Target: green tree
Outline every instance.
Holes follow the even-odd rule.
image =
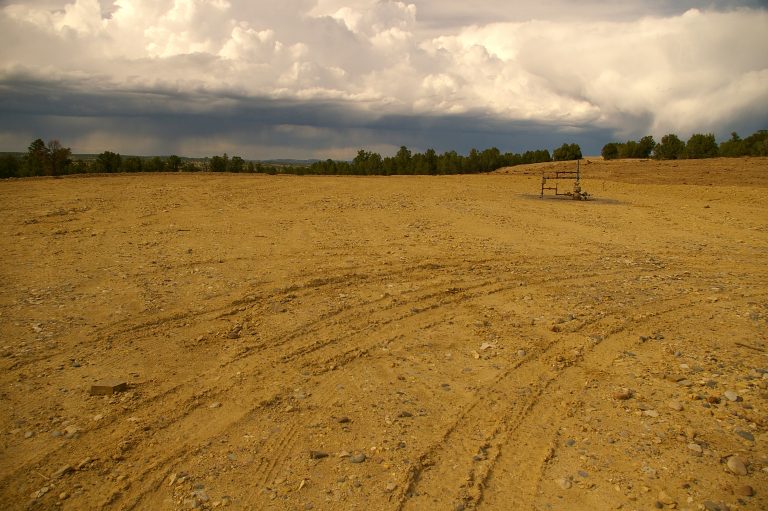
[[[554,161],[560,161],[577,160],[582,158],[581,150],[579,145],[574,143],[570,144],[565,143],[559,148],[554,150],[553,155]]]
[[[164,172],[167,168],[166,161],[161,158],[157,156],[155,156],[147,160],[143,161],[143,172]]]
[[[663,136],[659,144],[656,145],[653,152],[654,158],[662,160],[679,159],[684,157],[685,149],[685,143],[680,140],[675,134],[668,134]]]
[[[167,167],[169,171],[173,172],[177,172],[181,170],[182,159],[176,155],[172,155],[167,158]]]
[[[618,144],[612,142],[603,146],[601,153],[602,157],[606,160],[611,160],[619,158],[619,151]]]
[[[71,157],[71,152],[70,148],[63,147],[58,140],[50,140],[46,148],[47,155],[46,170],[46,175],[51,175],[56,176],[68,173],[69,168],[72,162]]]
[[[652,136],[648,135],[640,139],[637,145],[636,156],[634,157],[641,158],[648,158],[651,156],[652,152],[656,145],[656,143]]]
[[[121,171],[130,173],[141,172],[144,170],[143,165],[141,158],[134,156],[126,157],[126,158],[122,160]]]
[[[238,173],[245,171],[245,163],[244,159],[238,156],[233,156],[230,161],[228,171]]]
[[[428,174],[433,175],[437,174],[438,162],[438,158],[435,150],[431,148],[428,148],[424,155],[424,158],[427,171]]]
[[[768,130],[760,130],[744,139],[747,154],[751,156],[768,156]]]
[[[503,163],[501,159],[501,153],[499,149],[495,147],[493,147],[480,152],[480,171],[491,171],[501,167]]]
[[[229,160],[227,155],[225,152],[223,156],[214,156],[210,159],[209,168],[211,172],[226,172],[228,169]]]
[[[31,143],[24,158],[23,175],[42,175],[55,176],[65,174],[71,164],[71,150],[62,146],[58,140],[50,140],[47,145],[39,138]]]
[[[713,133],[705,134],[698,134],[693,134],[686,144],[685,153],[687,158],[694,159],[709,158],[718,156],[718,146]]]
[[[619,145],[619,157],[623,159],[635,158],[638,151],[638,146],[637,141],[629,140],[624,143]]]
[[[380,154],[363,150],[362,148],[353,160],[352,165],[352,170],[354,174],[363,175],[371,175],[380,174],[383,169],[383,161]]]
[[[410,169],[411,165],[412,154],[410,150],[405,146],[401,146],[394,158],[394,173],[399,173],[397,174],[406,173]]]
[[[746,145],[736,132],[731,132],[731,139],[720,143],[719,150],[719,154],[724,157],[738,157],[747,155],[747,149]]]
[[[8,154],[0,156],[0,178],[18,177],[21,175],[22,165],[22,161],[17,157],[11,154]]]
[[[183,163],[181,167],[181,171],[186,172],[197,172],[201,170],[201,168],[193,162],[191,161],[187,161]]]
[[[44,175],[47,166],[48,152],[45,144],[42,139],[38,138],[31,143],[24,158],[23,165],[24,175],[29,176],[37,176]]]
[[[97,172],[110,173],[118,172],[121,168],[122,158],[120,154],[109,151],[105,151],[98,155],[95,164],[95,169]]]
[[[82,160],[76,160],[72,162],[72,163],[69,169],[70,173],[75,174],[82,174],[86,173],[90,171],[88,164]]]

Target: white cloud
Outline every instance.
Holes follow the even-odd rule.
[[[643,10],[644,2],[588,2],[577,9],[566,3],[521,2],[513,12],[506,2],[494,0],[479,5],[453,0],[374,1],[294,0],[267,3],[237,0],[115,0],[111,6],[97,0],[76,0],[67,2],[11,2],[0,12],[0,77],[22,73],[61,80],[86,78],[103,93],[113,90],[159,88],[168,93],[226,92],[244,96],[346,102],[350,107],[385,114],[460,114],[473,111],[504,121],[530,120],[560,126],[590,125],[628,133],[717,129],[744,114],[768,116],[768,62],[764,50],[768,45],[768,12],[764,9],[676,12],[672,3],[658,2],[658,14]],[[471,24],[460,24],[461,16],[467,16]]]

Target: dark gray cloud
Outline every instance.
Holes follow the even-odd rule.
[[[443,31],[448,27],[463,27],[474,24],[481,25],[498,22],[541,20],[572,22],[589,21],[629,21],[647,17],[664,17],[680,15],[691,9],[701,9],[725,11],[741,8],[765,8],[768,4],[765,0],[712,0],[703,2],[699,0],[626,0],[622,1],[602,0],[583,0],[577,3],[569,0],[541,1],[533,1],[483,0],[481,7],[475,2],[449,0],[440,2],[413,0],[418,9],[420,20],[439,31]]]
[[[82,152],[118,151],[124,154],[158,154],[181,153],[191,156],[206,156],[226,151],[252,158],[295,157],[345,157],[359,148],[369,148],[392,154],[401,144],[422,151],[431,147],[440,152],[454,150],[465,153],[474,148],[498,147],[503,151],[519,152],[541,148],[552,149],[565,141],[581,143],[585,150],[597,150],[611,135],[610,130],[584,126],[560,126],[531,121],[507,121],[475,112],[452,115],[390,115],[385,112],[365,111],[345,103],[285,100],[216,94],[182,95],[160,91],[132,90],[99,94],[80,90],[73,84],[53,84],[20,78],[5,81],[0,98],[0,132],[13,129],[18,135],[17,143],[26,146],[33,138],[58,139]],[[228,99],[226,106],[200,109],[200,105],[211,105],[224,97]]]

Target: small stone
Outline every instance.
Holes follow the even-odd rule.
[[[342,417],[338,419],[337,418],[337,422],[341,424],[349,423],[352,421],[347,417]]]
[[[367,458],[365,454],[364,453],[360,453],[360,454],[353,455],[349,457],[349,461],[356,464],[363,463],[366,459]]]
[[[707,397],[707,402],[711,404],[719,404],[721,400],[718,396],[711,395]]]
[[[38,492],[33,493],[32,498],[34,499],[38,499],[40,498],[50,491],[50,488],[48,486],[44,486],[37,491]]]
[[[414,416],[409,412],[407,411],[402,411],[404,412],[400,412],[398,415],[399,418],[409,418]]]
[[[385,492],[387,493],[391,493],[397,488],[397,484],[390,482],[385,488]]]
[[[703,504],[706,511],[730,511],[727,505],[723,503],[710,501],[704,501]]]
[[[738,456],[732,456],[728,458],[727,465],[728,469],[733,473],[737,475],[747,475],[747,471],[746,464],[744,460]]]
[[[643,410],[643,415],[654,418],[657,418],[659,415],[658,411],[654,410],[645,410],[644,412]]]
[[[521,349],[517,351],[517,355],[520,357],[523,357],[527,355],[526,351]]]
[[[730,390],[724,392],[724,395],[729,401],[733,402],[740,401],[741,397],[735,392]]]
[[[97,422],[103,419],[104,416],[102,414],[98,414],[94,416],[93,417],[93,421],[96,422]]]
[[[587,478],[589,475],[586,471],[580,470],[577,472],[579,476],[583,478]]]
[[[688,449],[699,455],[703,454],[703,449],[699,444],[693,443],[689,443],[688,445]]]
[[[74,468],[69,465],[64,465],[59,469],[52,475],[52,479],[57,479],[65,475],[74,471]]]
[[[109,395],[126,391],[128,388],[127,382],[122,381],[107,380],[109,381],[102,381],[90,386],[90,395]]]
[[[212,402],[209,406],[210,409],[220,408],[222,405],[222,403],[220,402]]]
[[[735,430],[735,433],[741,437],[751,442],[755,442],[754,436],[749,432],[742,430]]]
[[[321,451],[310,451],[310,458],[313,459],[320,459],[328,457],[329,455],[328,453]]]
[[[627,388],[624,388],[618,391],[617,391],[612,394],[613,399],[620,400],[627,400],[631,398],[633,394],[631,390]]]
[[[64,429],[64,434],[68,437],[72,437],[76,435],[80,430],[76,426],[72,425],[68,426]]]
[[[194,497],[190,498],[184,499],[183,504],[184,508],[192,510],[201,508],[202,504],[197,498]]]
[[[671,505],[675,504],[676,501],[669,495],[663,490],[661,490],[658,495],[657,497],[658,501],[665,505]]]
[[[28,439],[34,436],[34,432],[32,431],[26,431],[24,437],[26,439]]]
[[[736,489],[736,494],[741,496],[752,497],[755,493],[753,487],[752,487],[748,485],[744,485],[737,488]]]
[[[570,479],[565,477],[555,480],[559,487],[565,490],[569,489],[572,487],[572,483]]]
[[[678,401],[674,400],[669,402],[668,403],[668,407],[673,410],[678,411],[682,411],[683,409],[683,405]]]
[[[576,444],[576,440],[572,438],[570,438],[566,440],[565,444],[567,447],[571,447]]]
[[[69,494],[66,492],[61,492],[58,497],[60,501],[61,500],[66,500],[68,497],[69,499]]]

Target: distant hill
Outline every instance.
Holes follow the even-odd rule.
[[[316,159],[268,159],[266,160],[251,160],[255,162],[253,163],[259,162],[259,163],[276,165],[297,166],[308,166],[322,160]]]

